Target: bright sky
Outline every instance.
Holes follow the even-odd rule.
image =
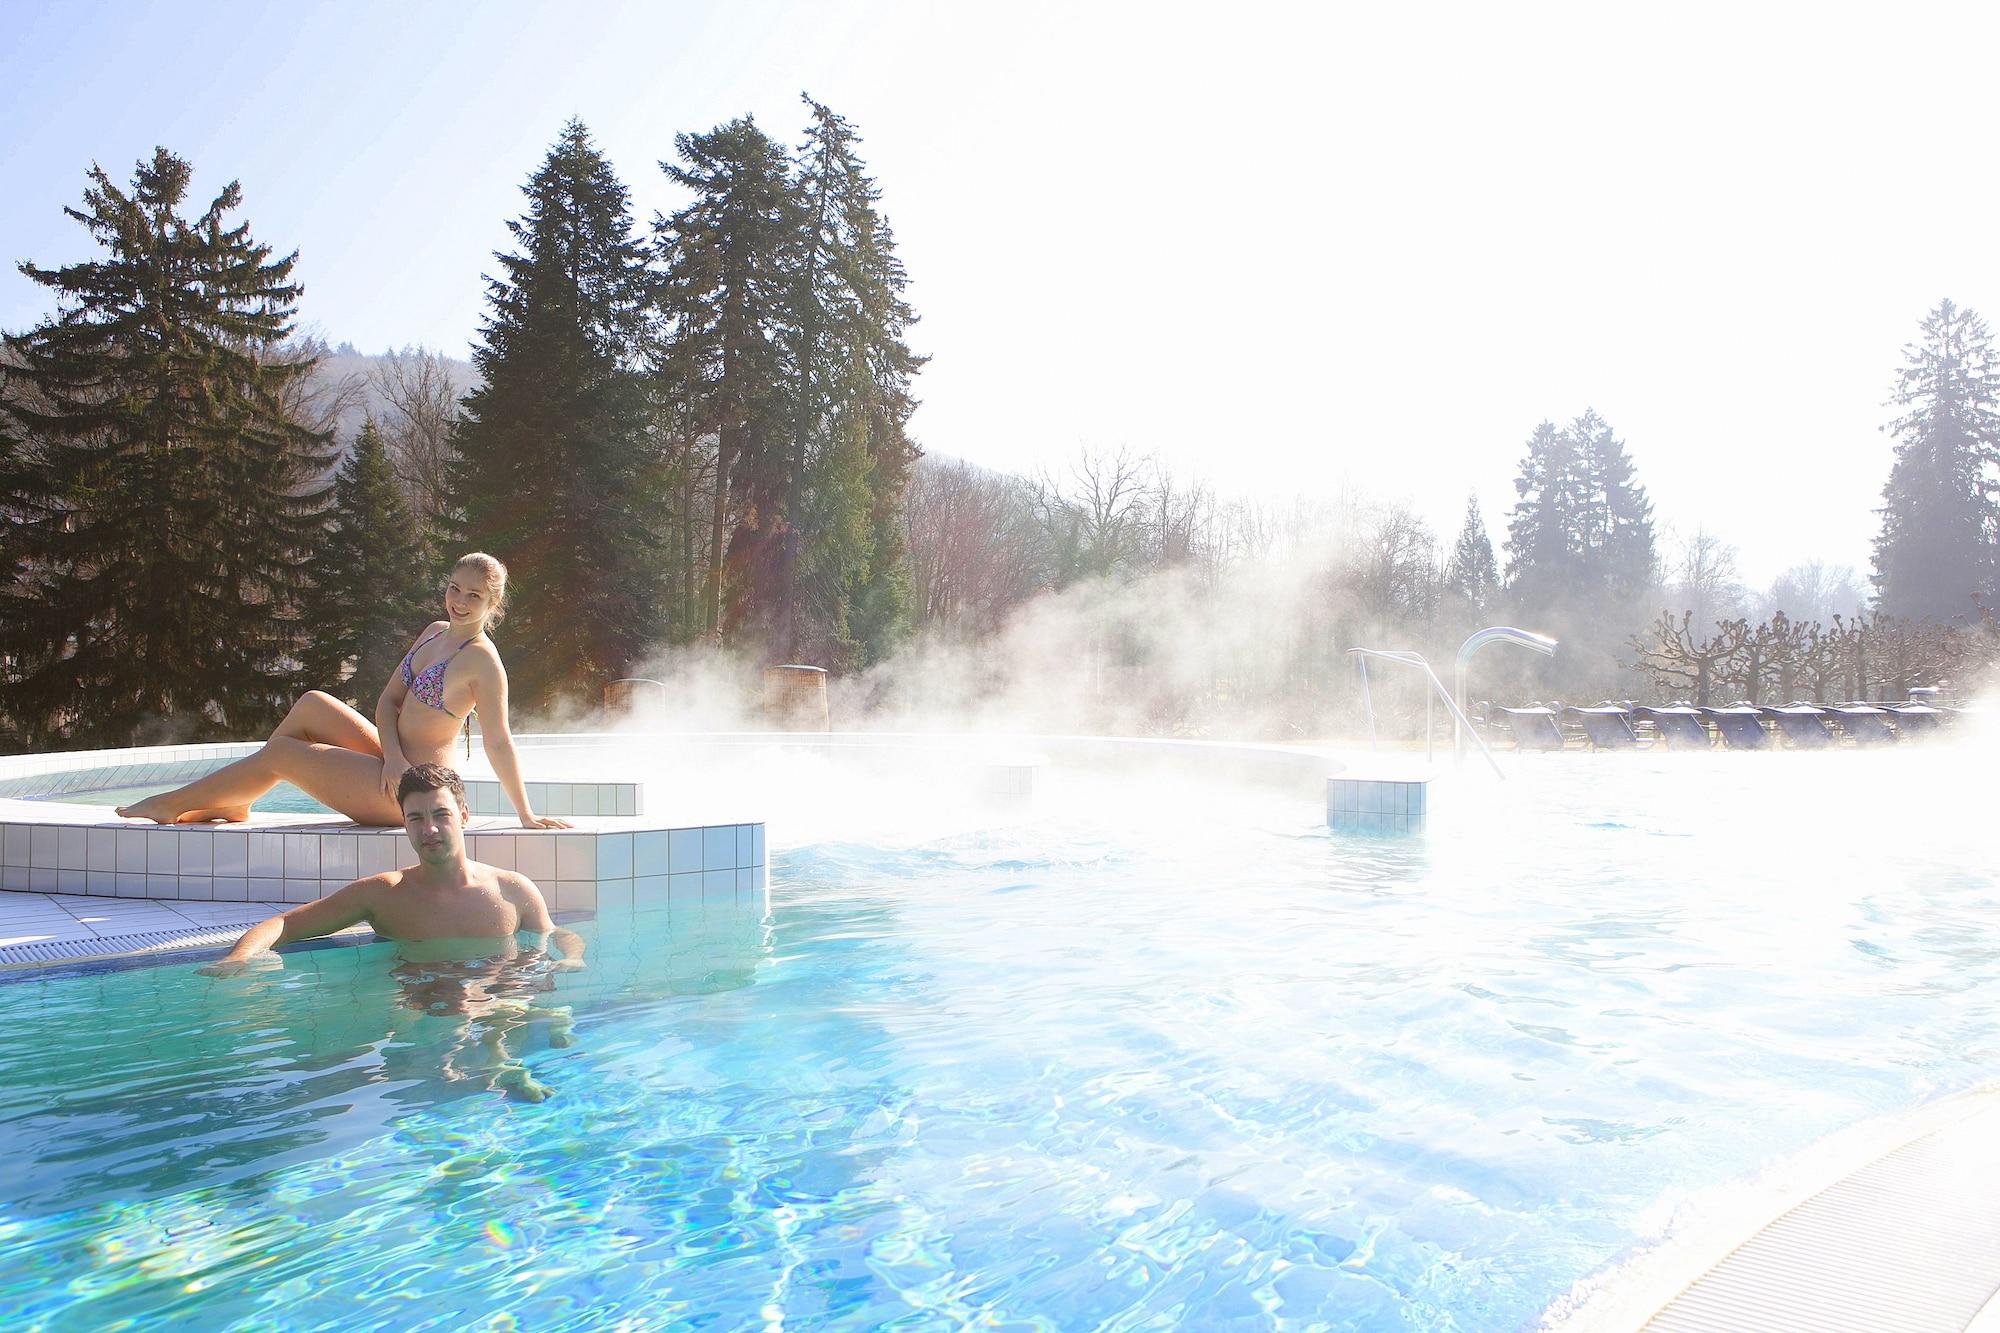
[[[583,118],[649,218],[677,200],[658,168],[675,135],[750,112],[779,139],[797,140],[805,89],[859,126],[911,275],[926,369],[915,432],[932,450],[1019,471],[1060,460],[1085,444],[1153,452],[1231,492],[1328,493],[1346,481],[1415,504],[1449,541],[1472,489],[1499,537],[1522,444],[1537,421],[1596,407],[1627,440],[1664,523],[1733,541],[1753,583],[1812,556],[1864,567],[1889,456],[1883,399],[1920,317],[1944,295],[2000,319],[2000,166],[1992,69],[2000,8],[1660,6],[1313,6],[875,2],[96,4],[0,2],[9,38],[0,50],[0,259],[56,264],[86,255],[84,232],[64,217],[94,160],[121,182],[156,143],[192,160],[200,199],[237,177],[255,236],[301,255],[305,324],[370,351],[418,342],[464,355],[522,183],[572,114]],[[19,330],[48,311],[42,292],[10,269],[0,276],[0,326]]]

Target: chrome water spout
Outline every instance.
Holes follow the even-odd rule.
[[[1454,671],[1454,697],[1458,706],[1454,727],[1454,753],[1462,756],[1462,739],[1458,729],[1461,725],[1470,733],[1470,724],[1464,720],[1467,697],[1466,683],[1470,658],[1489,643],[1500,642],[1512,643],[1552,657],[1559,641],[1549,636],[1508,626],[1492,626],[1475,631],[1462,644],[1456,656]]]

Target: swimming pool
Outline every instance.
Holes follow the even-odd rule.
[[[326,814],[333,813],[330,809],[290,783],[281,782],[253,803],[252,809],[257,813]],[[162,784],[155,783],[135,786],[119,786],[69,792],[57,798],[66,803],[94,806],[115,806],[133,804],[162,790]]]
[[[1969,757],[1915,751],[1888,755],[1554,756],[1516,763],[1510,785],[1443,784],[1426,840],[1346,839],[1308,802],[1071,774],[1041,781],[1036,813],[1004,827],[819,841],[775,858],[768,918],[731,910],[583,922],[593,966],[548,979],[535,1004],[571,1010],[572,1045],[545,1013],[509,1041],[555,1096],[532,1106],[486,1091],[451,1018],[414,1012],[385,944],[292,955],[283,971],[216,982],[181,964],[12,978],[0,988],[0,1143],[19,1175],[0,1211],[0,1305],[54,1329],[181,1317],[200,1326],[589,1327],[896,1326],[1511,1328],[1670,1225],[1676,1206],[1847,1125],[1993,1078],[2000,914]]]

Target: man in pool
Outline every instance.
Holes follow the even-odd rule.
[[[418,858],[418,865],[360,879],[321,899],[267,919],[245,931],[225,957],[202,971],[223,976],[245,969],[252,958],[283,944],[328,935],[364,921],[379,934],[402,943],[505,938],[510,952],[517,933],[541,935],[559,956],[554,966],[568,971],[583,967],[584,946],[577,934],[554,925],[541,892],[527,876],[474,861],[466,855],[465,828],[468,815],[462,779],[453,770],[426,762],[404,771],[397,792],[405,829]]]

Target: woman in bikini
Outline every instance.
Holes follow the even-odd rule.
[[[490,555],[475,553],[462,557],[453,570],[443,596],[448,619],[426,627],[380,694],[373,723],[331,695],[315,690],[302,696],[259,751],[180,788],[117,809],[119,815],[163,823],[244,822],[254,801],[280,781],[289,781],[325,805],[360,824],[395,826],[403,821],[394,793],[405,769],[419,762],[443,763],[461,724],[479,707],[485,754],[525,828],[568,828],[568,821],[534,814],[529,804],[508,722],[508,687],[505,669],[486,632],[504,613],[506,566]]]

